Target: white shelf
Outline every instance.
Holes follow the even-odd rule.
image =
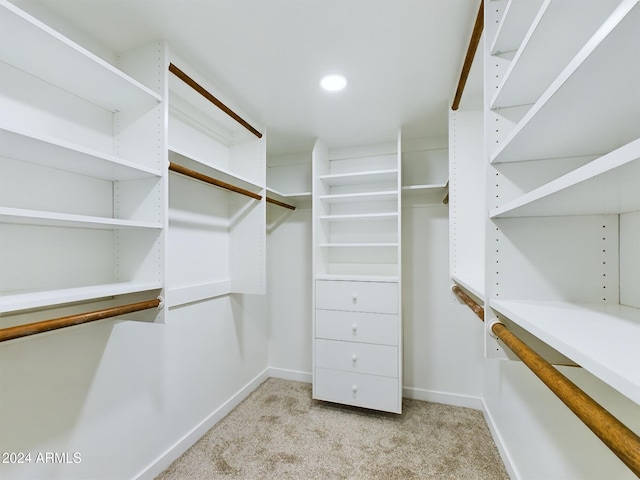
[[[398,212],[391,212],[389,213],[378,213],[356,214],[328,215],[319,216],[318,218],[322,221],[335,222],[340,222],[345,221],[349,222],[354,221],[385,220],[393,220],[398,218]]]
[[[121,158],[109,155],[50,137],[38,136],[12,129],[0,127],[0,155],[44,166],[108,180],[129,180],[163,175],[160,171],[142,166]]]
[[[268,193],[272,193],[281,197],[286,198],[296,199],[299,198],[310,198],[312,194],[312,192],[303,192],[285,193],[274,189],[269,187],[266,188],[266,189]]]
[[[550,0],[510,0],[505,8],[499,28],[491,48],[491,54],[496,55],[516,51],[520,46],[527,32],[529,26],[540,9],[541,5]]]
[[[394,182],[396,181],[398,173],[398,169],[390,169],[386,170],[382,170],[348,173],[323,175],[318,178],[329,186],[354,185],[373,184],[377,183]]]
[[[484,290],[484,278],[481,273],[476,274],[464,273],[456,273],[451,276],[452,280],[465,290],[472,294],[480,300],[484,301],[485,297]]]
[[[328,203],[345,203],[387,200],[395,199],[398,195],[397,191],[382,191],[380,192],[369,192],[345,194],[321,195],[319,199]]]
[[[635,402],[640,403],[640,310],[620,305],[592,304],[577,304],[565,302],[541,302],[493,299],[490,306],[584,368]]]
[[[78,45],[5,0],[0,0],[0,29],[5,39],[14,39],[14,41],[5,40],[0,45],[0,60],[88,101],[111,111],[121,111],[151,101],[160,102],[161,97],[148,88],[82,47]]]
[[[398,276],[374,275],[368,275],[346,274],[319,274],[314,276],[316,280],[324,280],[347,281],[369,281],[373,282],[396,283],[398,282]]]
[[[6,292],[0,296],[0,313],[6,313],[29,309],[58,305],[66,303],[85,301],[120,295],[143,292],[162,288],[161,282],[139,283],[126,282],[120,283],[107,284],[55,290],[19,292],[14,293]]]
[[[384,243],[363,243],[320,243],[318,247],[325,248],[350,248],[354,247],[363,248],[369,248],[392,247],[397,247],[400,245],[397,243],[386,242]]]
[[[636,139],[628,144],[512,201],[490,212],[491,218],[535,216],[605,214],[614,214],[640,210],[640,139]]]
[[[637,54],[637,47],[640,43],[640,7],[635,0],[624,0],[620,6],[572,60],[516,126],[498,146],[491,156],[491,163],[511,162],[607,153],[637,137],[640,126],[640,110],[637,105],[637,100],[640,96],[640,58]],[[629,51],[630,46],[636,49],[634,55],[620,55],[619,51]]]
[[[246,177],[236,174],[227,169],[215,166],[201,159],[175,147],[169,146],[169,153],[170,161],[174,161],[178,164],[187,168],[193,169],[203,174],[229,184],[257,193],[259,193],[264,187],[251,180]]]
[[[145,222],[99,217],[33,210],[5,207],[0,207],[0,223],[46,226],[76,228],[101,229],[113,230],[120,229],[162,229],[162,224],[158,222]]]
[[[532,24],[510,65],[491,103],[491,109],[528,104],[533,104],[612,12],[620,0],[586,0],[577,5],[573,2],[552,2],[546,0],[540,9],[538,1],[515,2],[519,14],[526,17]],[[538,8],[539,12],[534,11],[535,19],[531,22],[531,12],[523,13],[526,10]],[[571,25],[571,35],[565,35],[567,25]],[[580,15],[580,22],[573,21],[576,15]],[[530,75],[534,69],[536,75]],[[557,41],[561,36],[563,41]],[[507,22],[515,19],[509,18]]]
[[[447,183],[442,184],[414,185],[402,186],[401,191],[403,198],[404,199],[414,204],[428,203],[429,204],[441,204],[446,194],[447,188]]]

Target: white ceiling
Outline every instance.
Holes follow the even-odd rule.
[[[165,38],[173,51],[191,65],[236,104],[261,128],[266,127],[269,156],[310,151],[315,137],[321,137],[332,147],[378,143],[394,139],[400,126],[405,137],[433,137],[447,134],[448,110],[457,82],[480,0],[20,0],[16,2],[46,9],[87,33],[97,42],[116,52],[124,51]],[[338,71],[348,78],[347,90],[337,93],[322,92],[318,85],[321,75]]]

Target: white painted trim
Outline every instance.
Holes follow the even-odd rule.
[[[450,393],[430,390],[427,390],[405,386],[403,389],[403,398],[419,400],[455,406],[471,408],[472,409],[484,411],[484,405],[482,399],[478,397]]]
[[[484,400],[481,400],[484,417],[498,451],[509,476],[512,480],[517,480],[523,477],[519,474],[511,457],[506,443],[500,434],[489,409]]]
[[[177,442],[162,455],[139,474],[136,478],[140,480],[152,480],[168,467],[195,443],[209,430],[222,419],[234,408],[238,405],[261,384],[269,378],[269,368],[267,368],[248,383],[229,399],[219,407],[209,416]]]
[[[302,382],[307,383],[312,383],[312,374],[309,372],[304,372],[292,370],[271,367],[268,369],[269,377],[279,378],[282,379]]]

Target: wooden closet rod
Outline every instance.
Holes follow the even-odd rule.
[[[508,330],[506,326],[499,322],[494,322],[491,326],[491,331],[498,338],[533,371],[574,414],[596,435],[633,471],[635,475],[640,477],[640,437],[633,432],[599,404],[523,342],[520,338]],[[484,309],[478,304],[458,286],[454,285],[451,290],[484,321]]]
[[[283,207],[291,210],[295,210],[297,208],[296,207],[286,203],[267,197],[266,200],[269,203]]]
[[[184,72],[172,63],[169,63],[169,71],[175,75],[184,82],[236,121],[248,130],[258,138],[262,138],[262,134],[232,110],[195,81]]]
[[[481,0],[479,9],[476,18],[474,26],[466,54],[452,106],[452,110],[457,110],[459,106],[466,83],[483,30],[484,24],[484,0]]]
[[[151,300],[140,302],[79,314],[64,317],[11,327],[0,329],[0,342],[11,340],[23,337],[72,326],[104,319],[116,316],[135,312],[158,307],[161,303],[160,298]]]
[[[213,178],[172,162],[169,162],[169,170],[210,184],[222,188],[259,200],[261,200],[262,196],[256,193],[250,191],[230,184]]]

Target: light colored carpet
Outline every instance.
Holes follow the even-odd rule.
[[[481,412],[471,409],[413,400],[403,399],[403,415],[389,414],[311,400],[311,384],[271,378],[266,381],[159,476],[159,480],[212,479],[414,479],[497,480],[509,478],[499,456]]]

